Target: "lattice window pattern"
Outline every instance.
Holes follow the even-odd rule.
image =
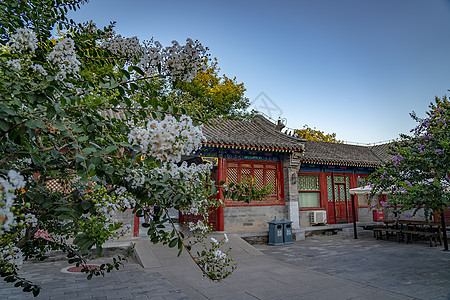
[[[252,180],[252,181],[256,188],[260,189],[266,186],[270,187],[269,194],[264,200],[273,201],[277,201],[281,200],[281,197],[278,184],[279,184],[277,179],[278,173],[277,164],[273,163],[253,163],[236,161],[228,161],[227,163],[226,176],[227,182],[231,183],[232,182],[240,184],[245,180]]]
[[[276,194],[276,174],[275,170],[269,170],[271,169],[267,170],[266,171],[266,177],[267,185],[270,185],[271,190],[270,194]]]
[[[251,169],[247,168],[242,168],[241,171],[241,182],[246,181],[251,181],[252,178]]]
[[[254,177],[255,183],[257,188],[260,189],[264,187],[264,170],[262,169],[254,169]]]
[[[69,193],[76,189],[74,188],[73,188],[71,183],[70,181],[54,179],[50,179],[52,180],[48,180],[45,184],[47,189],[51,190],[52,192]]]
[[[239,183],[238,178],[238,168],[229,168],[231,167],[227,168],[227,182],[232,183]]]
[[[335,176],[334,178],[334,182],[337,183],[345,183],[345,177],[343,176]]]
[[[345,186],[343,185],[339,185],[339,193],[340,201],[344,201],[346,200],[345,197],[346,193],[345,192]]]
[[[298,182],[299,190],[306,191],[315,191],[320,190],[319,183],[319,176],[317,175],[302,175],[298,176]]]
[[[337,186],[335,183],[334,188],[335,201],[339,201],[338,184]]]
[[[327,189],[328,197],[328,201],[333,201],[333,193],[332,180],[331,176],[327,176]]]
[[[350,199],[350,194],[349,189],[350,191],[349,177],[346,177],[346,193],[347,201],[350,201],[351,197]]]

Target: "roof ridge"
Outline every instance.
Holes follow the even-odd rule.
[[[207,144],[221,144],[230,146],[232,145],[240,147],[258,147],[274,149],[282,149],[294,151],[303,151],[304,147],[303,141],[299,139],[277,131],[274,129],[275,125],[261,117],[248,121],[224,119],[215,119],[208,124],[202,129],[208,141]]]
[[[276,124],[273,123],[262,115],[257,115],[250,121],[257,124],[261,126],[265,131],[273,136],[282,138],[283,139],[290,142],[294,141],[299,143],[307,140],[303,139],[293,136],[287,134],[276,130]]]

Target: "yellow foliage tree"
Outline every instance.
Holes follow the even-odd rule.
[[[342,141],[337,140],[336,137],[336,133],[326,134],[322,131],[318,130],[315,127],[314,129],[305,124],[302,129],[295,129],[295,133],[301,138],[303,138],[307,140],[318,141],[328,142],[335,143],[342,143]]]
[[[183,105],[203,114],[207,116],[242,120],[251,118],[253,114],[245,110],[250,106],[249,99],[244,96],[246,89],[243,83],[238,83],[235,77],[231,78],[224,75],[219,76],[220,71],[216,57],[212,61],[208,60],[205,61],[206,68],[196,76],[192,82],[187,82],[183,83],[182,89],[184,93],[181,100]]]

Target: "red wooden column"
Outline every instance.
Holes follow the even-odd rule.
[[[133,233],[133,237],[139,237],[139,228],[140,224],[139,224],[140,222],[139,217],[136,216],[136,214],[134,214],[134,224]]]
[[[226,175],[225,163],[223,157],[219,157],[218,160],[218,173],[217,178],[218,182],[223,181],[225,181],[226,178],[225,173]],[[223,206],[218,207],[217,226],[217,230],[220,231],[224,231],[224,217]],[[223,195],[221,190],[219,190],[219,194],[218,197],[223,200]]]

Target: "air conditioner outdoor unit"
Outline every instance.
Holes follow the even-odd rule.
[[[326,211],[313,211],[311,214],[311,223],[314,224],[322,224],[326,223],[327,219],[326,218]]]

